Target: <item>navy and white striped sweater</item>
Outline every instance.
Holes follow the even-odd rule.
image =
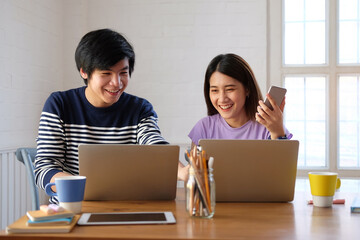
[[[79,172],[78,159],[78,145],[81,143],[93,143],[104,144],[108,143],[117,144],[165,144],[167,143],[161,135],[160,130],[157,124],[157,116],[152,106],[147,100],[123,92],[118,102],[107,108],[98,108],[91,105],[85,97],[85,87],[82,87],[62,92],[58,92],[52,93],[45,103],[40,119],[37,143],[37,154],[35,162],[35,177],[37,185],[43,189],[53,176],[53,175],[59,172],[66,172],[77,176]]]

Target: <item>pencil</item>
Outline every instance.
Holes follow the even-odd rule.
[[[188,194],[189,194],[187,201],[188,201],[188,210],[190,215],[193,215],[194,203],[194,197],[195,185],[195,181],[190,181],[192,182],[188,182],[187,185]]]
[[[206,199],[209,208],[208,209],[210,214],[212,212],[211,207],[210,191],[209,187],[208,174],[207,170],[208,172],[206,161],[206,154],[204,150],[201,153],[202,160],[203,164],[203,170],[205,183]]]

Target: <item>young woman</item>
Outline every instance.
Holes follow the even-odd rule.
[[[204,94],[207,107],[208,116],[198,121],[188,135],[192,141],[192,145],[198,145],[199,139],[291,139],[292,135],[283,125],[283,112],[285,104],[285,98],[279,107],[273,98],[268,94],[266,96],[269,100],[273,108],[273,111],[265,105],[253,72],[247,62],[242,58],[234,54],[222,54],[215,57],[210,63],[206,71],[204,86]],[[178,175],[183,179],[187,179],[189,164],[185,167],[180,165]]]
[[[283,125],[283,112],[285,104],[285,98],[279,107],[273,98],[268,94],[266,96],[269,100],[274,110],[272,110],[264,104],[261,93],[252,70],[246,61],[242,58],[234,54],[223,54],[215,57],[210,63],[206,71],[204,86],[204,94],[207,107],[208,116],[198,121],[188,135],[192,141],[192,143],[197,145],[200,139],[289,139],[293,136],[287,131]]]

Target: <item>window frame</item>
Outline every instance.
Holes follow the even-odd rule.
[[[355,67],[360,66],[360,62],[358,63],[347,64],[345,63],[340,63],[339,55],[340,48],[338,44],[340,40],[338,34],[336,34],[337,47],[336,52],[336,65],[340,67]],[[338,23],[340,21],[338,21],[340,17],[339,14],[339,0],[336,0],[336,32],[339,32],[340,27]],[[360,6],[359,7],[360,9]]]
[[[325,100],[324,98],[325,104],[325,132],[326,130],[325,137],[325,166],[320,166],[311,168],[307,167],[303,167],[301,166],[297,168],[300,170],[305,170],[309,169],[316,170],[326,170],[328,169],[330,165],[329,159],[329,129],[330,131],[329,123],[329,119],[327,116],[329,115],[328,110],[329,112],[329,94],[325,94]],[[329,88],[329,77],[327,74],[313,73],[315,74],[308,73],[304,73],[306,74],[286,74],[282,76],[283,84],[284,87],[285,83],[285,78],[288,77],[299,77],[303,78],[316,77],[323,77],[325,80],[325,91],[328,92]],[[285,115],[286,113],[286,106],[285,108]],[[299,150],[300,152],[300,147]]]
[[[285,48],[285,34],[283,34],[285,31],[285,23],[283,20],[285,13],[284,1],[281,1],[281,10],[282,8],[281,15],[282,17],[281,21],[282,31],[281,37],[282,41],[282,53],[281,51],[282,59],[282,66],[285,67],[294,67],[298,68],[304,66],[304,64],[285,64],[285,54],[284,56]],[[328,66],[329,64],[329,50],[328,52],[329,46],[329,38],[325,37],[325,63],[321,64],[322,63],[316,64],[306,64],[306,67],[315,67]],[[329,13],[329,5],[328,0],[325,0],[325,35],[328,36],[329,34],[329,18],[330,20]]]
[[[360,73],[360,64],[354,64],[350,65],[338,64],[338,45],[339,39],[337,33],[339,29],[338,18],[339,1],[327,0],[327,4],[325,5],[328,9],[326,25],[327,29],[327,65],[309,65],[305,66],[293,65],[283,65],[284,38],[283,29],[284,31],[283,14],[283,0],[267,0],[268,16],[268,45],[267,64],[268,68],[267,73],[267,88],[273,85],[284,86],[284,77],[287,75],[326,75],[328,79],[326,97],[327,107],[326,111],[327,113],[326,120],[328,124],[326,138],[327,159],[328,167],[322,168],[298,168],[298,176],[303,177],[307,177],[308,172],[319,170],[338,172],[341,177],[360,177],[360,169],[340,169],[338,165],[338,150],[339,146],[338,127],[338,80],[340,75],[348,74],[352,74],[356,75]]]
[[[339,96],[340,82],[340,77],[344,77],[349,76],[358,78],[358,81],[360,81],[360,73],[356,74],[352,73],[343,73],[341,74],[337,74],[337,80],[336,78],[337,88],[337,93]],[[340,163],[340,161],[338,161],[336,162],[338,170],[339,169],[348,170],[360,171],[358,170],[360,167],[359,165],[359,168],[349,167],[345,167],[341,168],[339,167]],[[341,99],[337,98],[337,105],[338,109],[340,105],[340,100]],[[340,137],[341,136],[337,135],[337,139],[338,147],[340,142]],[[337,133],[341,132],[340,131],[340,124],[338,124],[337,127]],[[340,157],[340,151],[337,151],[337,159],[341,158]],[[337,118],[339,119],[340,110],[337,113]],[[357,137],[360,138],[360,136]],[[359,155],[358,158],[360,158]],[[358,150],[360,150],[359,148]],[[360,165],[360,163],[358,164]]]

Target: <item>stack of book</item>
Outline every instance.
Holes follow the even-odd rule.
[[[52,226],[57,225],[55,226],[64,225],[69,225],[74,217],[74,213],[70,211],[66,210],[65,210],[61,212],[50,213],[46,213],[40,210],[36,211],[29,211],[28,210],[27,215],[29,219],[27,222],[27,226]]]
[[[25,216],[24,216],[7,227],[6,230],[9,233],[40,233],[51,232],[55,233],[66,232],[70,232],[76,223],[79,217],[74,214],[73,212],[66,210],[59,212],[51,212],[51,213],[40,210],[35,211],[28,211]]]

